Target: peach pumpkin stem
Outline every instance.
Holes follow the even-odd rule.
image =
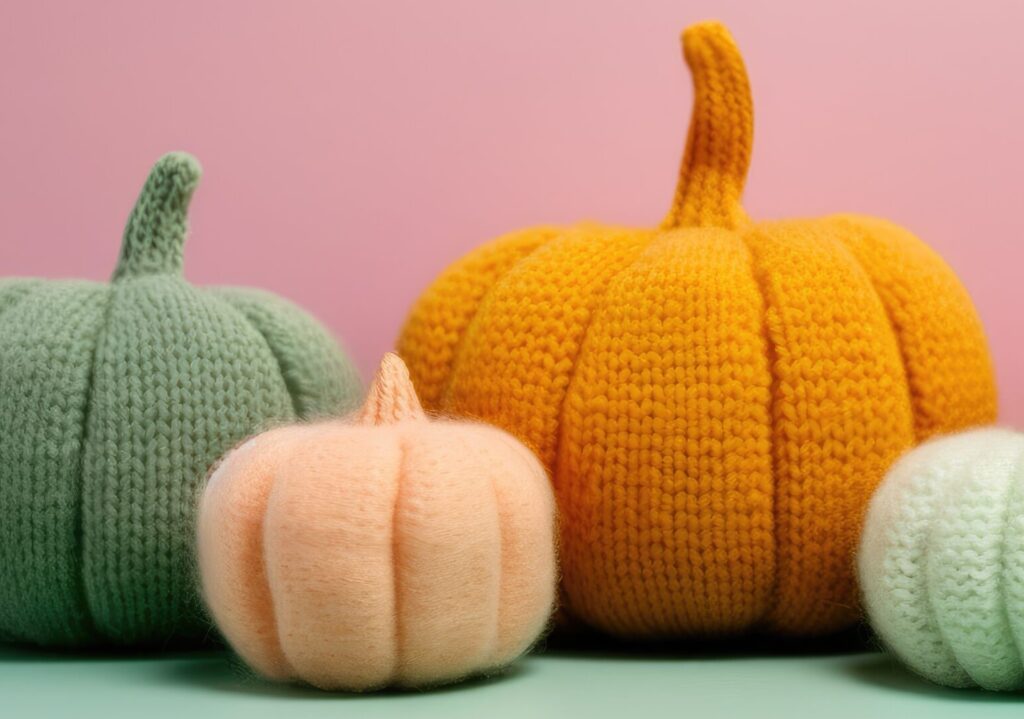
[[[374,380],[370,388],[367,398],[357,416],[359,423],[377,426],[397,423],[402,421],[423,420],[427,418],[418,398],[407,368],[403,360],[396,353],[386,353],[383,358]]]
[[[672,208],[661,225],[663,229],[691,226],[702,226],[734,229],[750,222],[740,203],[751,156],[753,139],[753,104],[746,70],[738,48],[727,29],[720,22],[708,21],[689,26],[682,34],[684,56],[693,78],[694,102],[686,147]]]

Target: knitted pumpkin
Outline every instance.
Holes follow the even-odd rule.
[[[181,276],[187,205],[201,173],[195,159],[183,154],[169,154],[155,165],[128,220],[119,260],[110,283],[16,279],[0,280],[0,527],[0,634],[12,640],[47,645],[164,644],[201,638],[209,632],[192,579],[194,495],[210,464],[229,447],[268,423],[343,409],[359,387],[350,365],[328,333],[296,307],[269,294],[246,289],[198,289]]]
[[[202,500],[199,518],[199,557],[205,597],[218,626],[238,653],[264,676],[279,680],[299,679],[325,689],[363,690],[386,685],[414,686],[448,681],[508,664],[531,645],[547,622],[555,595],[554,500],[542,467],[529,451],[505,432],[483,425],[426,418],[402,362],[395,355],[387,355],[362,411],[348,420],[278,429],[257,437],[228,455],[212,476]]]
[[[561,514],[561,557],[566,606],[577,617],[608,632],[635,637],[736,633],[752,628],[807,636],[841,629],[857,616],[852,559],[863,507],[885,468],[903,449],[932,434],[991,421],[997,412],[993,376],[983,331],[965,289],[939,257],[909,232],[881,220],[848,214],[808,220],[752,221],[739,204],[752,147],[752,105],[743,61],[724,26],[703,22],[683,33],[684,54],[694,77],[695,106],[674,204],[661,227],[640,229],[594,224],[533,228],[503,236],[451,266],[412,308],[398,345],[426,406],[494,422],[536,449],[552,476]]]
[[[1024,690],[1024,434],[990,427],[928,442],[896,462],[871,501],[862,538],[859,567],[865,607],[874,628],[884,642],[913,669],[933,682],[956,687],[978,686],[999,690]]]

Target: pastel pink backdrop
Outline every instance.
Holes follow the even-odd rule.
[[[861,0],[842,4],[817,0],[510,1],[223,2],[118,0],[99,3],[7,2],[0,17],[0,267],[3,274],[106,278],[113,267],[124,219],[151,162],[170,149],[187,149],[201,158],[207,172],[194,201],[186,272],[193,281],[262,285],[306,305],[344,338],[366,372],[392,344],[410,302],[443,266],[487,238],[523,225],[594,217],[623,224],[658,222],[671,196],[692,93],[677,44],[679,29],[695,20],[717,16],[730,24],[750,67],[757,111],[756,149],[745,202],[755,216],[811,215],[846,209],[887,216],[912,228],[945,256],[973,293],[991,337],[1001,385],[1004,419],[1024,425],[1024,234],[1021,220],[1024,110],[1024,3]]]

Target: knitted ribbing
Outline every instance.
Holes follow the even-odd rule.
[[[989,428],[933,440],[907,454],[890,471],[870,503],[858,561],[865,605],[873,627],[883,641],[911,668],[934,682],[952,686],[976,686],[1000,690],[1024,689],[1024,436],[1008,430]]]
[[[359,388],[355,374],[330,334],[291,303],[254,290],[191,287],[181,276],[188,201],[200,175],[197,162],[179,152],[164,157],[153,169],[129,219],[119,262],[109,285],[75,281],[5,280],[0,288],[0,467],[0,632],[17,640],[49,645],[166,643],[198,639],[209,631],[193,587],[193,511],[197,488],[211,463],[244,437],[275,422],[345,410]]]
[[[683,34],[685,55],[694,77],[694,112],[673,207],[659,231],[588,224],[515,232],[477,250],[442,274],[412,309],[398,345],[427,408],[479,417],[513,432],[537,451],[551,473],[559,503],[563,581],[567,609],[592,625],[620,635],[661,637],[764,629],[813,635],[841,628],[857,618],[853,556],[864,506],[884,470],[902,451],[923,437],[993,420],[996,402],[992,369],[982,328],[964,288],[940,258],[910,233],[883,221],[853,216],[751,223],[739,203],[750,155],[752,108],[743,62],[724,27],[702,22]]]

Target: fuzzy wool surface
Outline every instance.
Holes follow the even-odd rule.
[[[965,289],[942,259],[911,233],[885,221],[849,214],[809,220],[751,221],[739,204],[753,142],[753,109],[743,60],[725,28],[714,22],[695,25],[683,33],[684,53],[693,75],[696,102],[673,208],[659,229],[636,229],[584,223],[568,227],[537,227],[509,234],[475,251],[446,270],[413,307],[398,344],[427,407],[492,422],[517,436],[537,452],[552,475],[560,510],[563,583],[566,609],[584,622],[619,636],[656,638],[763,631],[809,635],[837,631],[859,617],[853,563],[864,507],[884,471],[903,450],[932,435],[990,422],[997,416],[994,377],[983,329]]]
[[[205,599],[221,631],[239,655],[264,676],[278,680],[301,680],[321,688],[361,691],[390,685],[413,687],[447,682],[505,666],[530,647],[545,627],[555,600],[556,570],[554,500],[544,469],[528,449],[503,431],[482,424],[428,419],[419,407],[403,366],[397,370],[390,358],[399,396],[373,397],[383,386],[379,377],[364,412],[348,420],[281,428],[254,438],[229,455],[211,477],[201,503],[198,528],[200,568]]]
[[[210,465],[230,447],[273,423],[345,411],[359,395],[359,381],[350,363],[327,331],[297,307],[271,294],[245,288],[194,288],[181,276],[187,205],[201,173],[195,159],[180,153],[165,156],[154,166],[128,222],[119,262],[110,283],[8,279],[0,281],[0,540],[0,635],[10,640],[52,646],[169,644],[198,640],[210,631],[194,586],[194,511],[198,488]]]
[[[872,499],[867,516],[858,560],[865,607],[872,625],[885,644],[912,669],[936,683],[957,687],[977,686],[995,690],[1024,690],[1024,435],[1009,430],[988,428],[930,441],[907,454],[894,465]]]

